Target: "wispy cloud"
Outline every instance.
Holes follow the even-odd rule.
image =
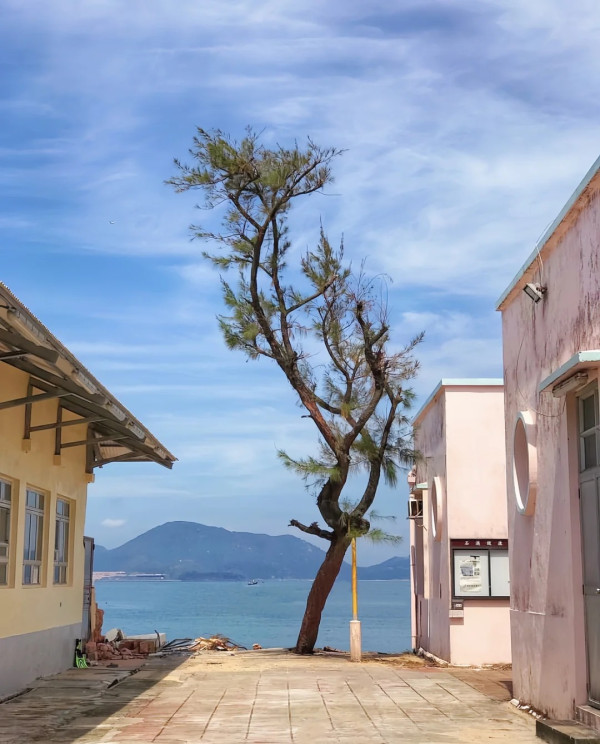
[[[347,149],[335,166],[337,180],[325,195],[307,199],[291,217],[291,262],[317,239],[320,218],[334,240],[343,234],[348,258],[374,275],[389,274],[387,294],[395,344],[401,345],[417,331],[426,330],[416,391],[424,397],[441,377],[498,376],[502,373],[499,317],[492,311],[495,301],[598,153],[600,8],[594,0],[489,0],[407,0],[403,3],[301,0],[234,0],[79,3],[5,0],[0,35],[2,133],[0,137],[0,230],[3,248],[3,278],[81,360],[181,457],[173,472],[114,465],[101,472],[90,492],[89,527],[111,533],[103,519],[124,520],[123,535],[165,519],[160,500],[168,499],[175,515],[254,529],[285,524],[304,489],[277,462],[275,448],[283,445],[298,455],[314,446],[315,437],[278,370],[226,350],[214,320],[222,311],[218,275],[199,257],[203,246],[189,237],[190,222],[216,229],[221,213],[195,209],[201,193],[176,194],[163,183],[174,172],[173,157],[185,158],[196,126],[219,127],[240,137],[246,124],[256,125],[268,143],[289,143],[310,134],[317,142]],[[140,515],[144,493],[153,505]]]

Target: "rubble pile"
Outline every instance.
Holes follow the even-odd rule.
[[[128,639],[126,638],[122,640],[115,640],[111,641],[104,639],[101,641],[90,641],[86,643],[85,650],[86,656],[89,661],[96,661],[113,660],[137,658],[145,658],[148,654],[157,652],[157,642],[154,640]]]

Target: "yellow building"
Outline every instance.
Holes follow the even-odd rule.
[[[0,285],[0,486],[0,698],[25,687],[29,681],[39,676],[54,673],[72,665],[76,639],[85,637],[89,620],[83,620],[84,594],[84,574],[89,575],[91,541],[86,539],[88,568],[85,572],[84,526],[88,483],[93,481],[94,468],[116,461],[152,461],[171,469],[175,457],[128,411],[122,406],[4,285]]]

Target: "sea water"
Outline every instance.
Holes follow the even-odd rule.
[[[95,584],[98,605],[105,611],[103,629],[118,628],[131,635],[156,631],[165,632],[168,640],[221,634],[246,647],[257,643],[264,647],[292,647],[295,643],[311,584],[311,580],[271,580],[252,585],[242,582],[100,581]],[[359,618],[362,631],[362,647],[364,651],[399,652],[410,648],[410,582],[405,580],[358,581]],[[330,595],[321,622],[317,647],[329,646],[342,650],[349,649],[349,622],[352,618],[351,584],[346,581],[337,581]]]

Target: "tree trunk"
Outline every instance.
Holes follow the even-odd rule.
[[[340,570],[344,556],[351,542],[350,538],[345,535],[339,538],[334,538],[322,564],[317,573],[307,599],[305,612],[294,652],[300,654],[311,654],[316,644],[322,613],[331,590]]]

